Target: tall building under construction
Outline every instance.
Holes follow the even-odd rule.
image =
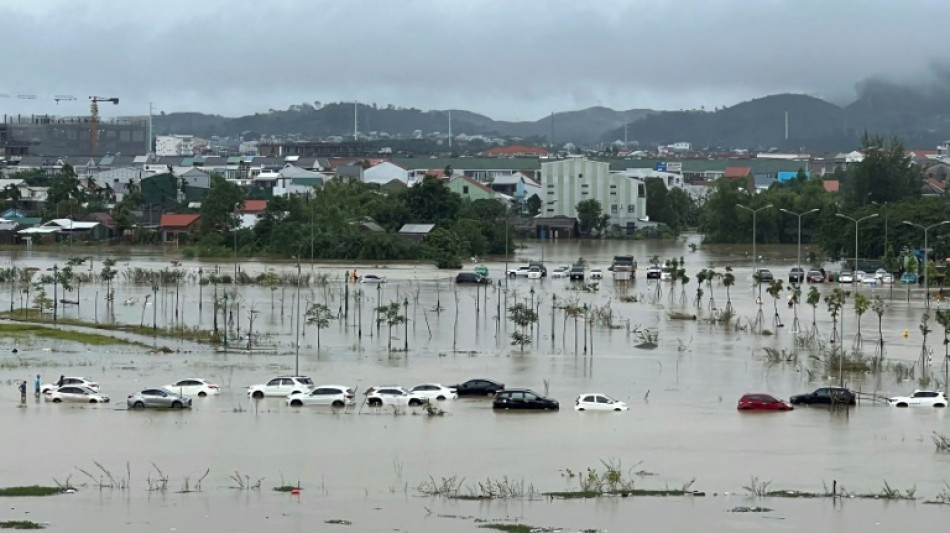
[[[14,115],[4,115],[0,128],[0,157],[8,158],[21,156],[70,157],[146,154],[149,150],[149,116],[99,118],[97,126],[98,133],[94,154],[91,139],[93,128],[90,116]]]

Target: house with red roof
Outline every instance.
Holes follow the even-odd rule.
[[[833,193],[838,193],[840,190],[840,180],[823,180],[822,184],[826,192]]]
[[[492,148],[481,153],[480,156],[491,157],[545,157],[550,155],[549,151],[540,147],[532,147],[520,145],[513,145],[509,146],[501,146]]]
[[[199,228],[200,214],[182,214],[166,213],[161,216],[160,225],[161,238],[163,243],[173,243],[177,245],[182,236],[189,236]]]
[[[727,180],[740,182],[744,188],[749,191],[755,191],[755,179],[751,167],[745,166],[730,166],[725,169],[721,178]]]
[[[244,201],[243,205],[238,210],[238,214],[240,218],[240,228],[245,229],[243,228],[249,229],[255,226],[259,218],[267,209],[267,200],[255,200],[249,199]]]

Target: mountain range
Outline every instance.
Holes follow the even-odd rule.
[[[854,149],[863,131],[879,135],[899,137],[908,148],[931,150],[950,137],[950,84],[914,87],[876,80],[867,80],[858,85],[858,98],[848,105],[840,106],[815,97],[797,94],[776,94],[713,110],[656,111],[647,109],[615,110],[603,107],[556,113],[533,121],[515,122],[495,120],[485,115],[463,110],[451,110],[453,134],[484,135],[524,138],[547,144],[552,135],[557,146],[570,142],[582,147],[602,146],[617,140],[637,141],[641,147],[689,141],[695,149],[721,149],[839,151]],[[304,103],[289,108],[233,118],[197,113],[171,113],[153,117],[155,134],[193,134],[200,137],[238,136],[246,140],[258,139],[262,135],[311,139],[352,135],[354,127],[354,103],[310,104]],[[358,131],[410,135],[416,130],[447,133],[449,129],[449,111],[357,104]]]

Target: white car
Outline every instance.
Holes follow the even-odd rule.
[[[888,398],[887,401],[889,405],[897,407],[911,407],[915,406],[936,407],[942,408],[948,406],[948,401],[944,392],[940,391],[935,391],[917,390],[909,396]]]
[[[173,391],[182,396],[189,397],[204,397],[221,394],[219,385],[211,383],[206,380],[199,378],[186,378],[173,384],[165,385],[163,388]]]
[[[524,266],[520,266],[515,268],[511,268],[507,270],[506,275],[511,278],[518,277],[528,277],[530,267],[526,265]]]
[[[366,393],[366,403],[371,407],[394,406],[419,406],[425,403],[427,400],[411,394],[406,389],[396,386],[379,386],[368,389]]]
[[[409,390],[410,395],[419,398],[430,400],[453,400],[459,398],[456,390],[437,384],[427,383],[417,385]]]
[[[286,400],[286,404],[291,406],[298,407],[308,405],[329,405],[336,408],[342,408],[355,405],[355,389],[349,387],[337,385],[320,385],[308,392],[289,395]]]
[[[54,403],[70,402],[87,403],[107,403],[110,401],[109,397],[101,394],[97,391],[85,386],[75,385],[68,385],[49,390],[45,392],[45,399]]]
[[[624,411],[628,410],[628,406],[623,402],[618,401],[604,394],[596,393],[585,393],[578,396],[575,401],[575,410],[580,411]]]
[[[894,275],[882,268],[875,271],[875,277],[879,283],[884,284],[893,284],[894,280]]]
[[[663,267],[661,272],[660,279],[662,281],[666,281],[668,282],[673,280],[673,269],[668,267]]]
[[[541,279],[543,272],[539,266],[531,266],[528,271],[527,275],[528,279]]]
[[[69,385],[87,387],[97,392],[101,389],[98,383],[90,381],[83,377],[63,377],[55,383],[47,384],[41,386],[41,391],[44,395],[49,391],[60,387]]]
[[[849,271],[841,271],[838,277],[838,283],[853,283],[854,279],[854,275]]]
[[[594,268],[589,271],[588,275],[589,279],[594,280],[599,280],[603,279],[603,274],[602,270],[598,268]]]
[[[275,396],[286,397],[292,394],[298,394],[311,391],[314,387],[314,383],[309,377],[303,376],[283,376],[272,379],[264,384],[260,384],[249,387],[248,392],[249,397],[258,399],[268,396]]]
[[[859,283],[869,281],[873,278],[864,271],[859,270],[854,273],[854,280]]]
[[[568,266],[558,266],[553,269],[551,273],[551,278],[568,278],[570,269]]]
[[[360,283],[377,284],[386,282],[386,278],[373,274],[368,274],[366,275],[360,276]]]

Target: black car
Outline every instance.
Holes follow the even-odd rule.
[[[790,271],[788,277],[788,281],[791,283],[802,283],[805,278],[805,274],[804,270],[800,267],[793,267]]]
[[[823,387],[815,390],[814,392],[792,396],[789,402],[794,405],[802,404],[809,405],[856,405],[856,397],[854,393],[846,388],[836,387]]]
[[[449,386],[457,391],[458,396],[490,396],[506,388],[504,384],[493,380],[480,378],[478,379],[472,379],[460,384]]]
[[[498,409],[523,409],[546,410],[559,410],[559,401],[542,396],[529,389],[507,389],[496,393],[493,400],[493,408]]]
[[[655,279],[659,280],[662,275],[662,268],[656,265],[652,265],[646,269],[646,279]]]
[[[585,277],[585,267],[576,265],[571,267],[569,275],[569,279],[572,281],[583,281]]]
[[[774,277],[770,270],[762,268],[764,269],[757,269],[754,274],[754,278],[757,283],[771,283],[774,279]]]
[[[486,284],[490,284],[490,279],[473,272],[460,272],[456,277],[456,283],[460,284],[465,283]]]

